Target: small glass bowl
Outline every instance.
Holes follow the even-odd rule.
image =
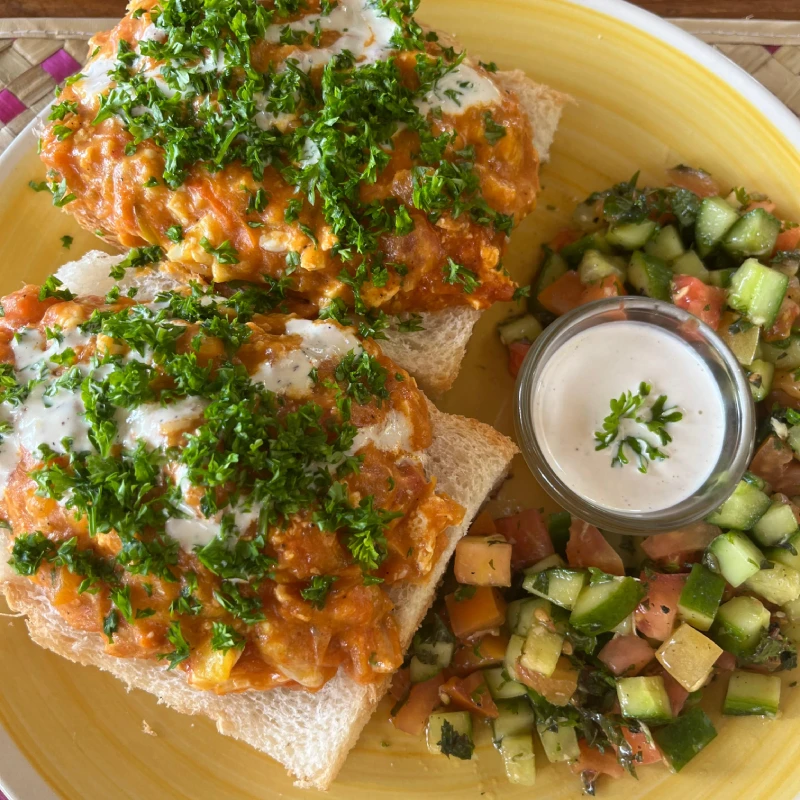
[[[628,296],[597,301],[578,308],[560,317],[540,335],[525,358],[517,381],[515,418],[517,438],[528,466],[543,487],[564,509],[604,530],[627,534],[648,535],[677,529],[701,519],[718,507],[732,492],[748,467],[753,451],[755,432],[755,412],[751,391],[743,370],[733,354],[712,329],[687,312],[671,304],[644,297]],[[673,506],[650,512],[629,512],[607,509],[576,494],[556,473],[546,459],[534,428],[531,397],[548,361],[568,339],[590,328],[622,319],[655,325],[679,337],[695,351],[710,369],[720,388],[724,411],[724,442],[718,461],[707,480],[695,493]]]

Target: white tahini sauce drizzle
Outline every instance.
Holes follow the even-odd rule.
[[[497,105],[502,101],[502,94],[492,79],[480,73],[470,65],[462,62],[455,69],[443,76],[425,96],[416,102],[417,108],[424,117],[434,108],[440,108],[443,114],[454,116],[462,114],[471,107]]]
[[[350,454],[355,454],[370,442],[378,449],[387,452],[412,452],[411,439],[413,431],[408,416],[392,408],[386,415],[383,421],[370,426],[359,428],[350,450]]]
[[[312,369],[325,360],[332,359],[340,360],[351,351],[360,355],[362,349],[354,333],[329,323],[297,319],[287,321],[286,334],[301,336],[302,342],[299,349],[293,351],[274,362],[263,362],[252,376],[253,381],[261,382],[267,390],[295,397],[301,397],[312,390],[313,384],[310,374]]]
[[[559,348],[545,366],[531,397],[532,422],[545,459],[566,485],[587,500],[608,510],[650,512],[666,509],[694,494],[710,476],[722,449],[724,433],[724,410],[720,391],[710,369],[684,341],[659,327],[641,322],[622,321],[603,324],[579,333]],[[610,400],[629,390],[635,393],[643,380],[653,387],[643,408],[649,408],[660,394],[667,395],[667,407],[676,406],[683,414],[683,420],[667,425],[674,441],[660,448],[670,456],[662,461],[650,461],[645,475],[638,471],[636,454],[628,452],[630,464],[614,467],[610,466],[618,442],[603,450],[595,450],[594,432],[599,430],[610,411]],[[656,445],[659,441],[641,425],[629,420],[620,435],[641,435]]]
[[[152,448],[167,446],[167,432],[164,428],[188,420],[201,420],[204,411],[208,404],[207,400],[194,396],[188,396],[176,400],[168,404],[154,403],[144,403],[132,409],[118,408],[116,414],[120,440],[131,448],[139,439],[143,440]]]

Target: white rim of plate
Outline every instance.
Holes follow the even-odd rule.
[[[665,19],[622,0],[565,0],[571,4],[591,9],[642,31],[689,57],[728,84],[765,115],[800,153],[800,120],[771,92],[743,69],[714,48]],[[57,796],[17,747],[6,730],[0,725],[0,752],[4,775],[0,775],[0,789],[9,800],[21,800],[25,797],[36,797],[42,800],[57,800]],[[0,182],[8,179],[14,171],[20,156],[25,150],[32,130],[42,117],[43,111],[29,123],[0,157]]]

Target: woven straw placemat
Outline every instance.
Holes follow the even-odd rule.
[[[28,123],[52,98],[55,87],[71,74],[79,70],[88,53],[88,40],[93,34],[111,27],[117,21],[112,19],[0,19],[0,152],[5,149]],[[678,25],[714,46],[749,72],[800,116],[800,22],[763,20],[674,20]]]

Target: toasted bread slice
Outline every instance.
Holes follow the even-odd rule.
[[[413,375],[422,389],[432,396],[438,396],[449,389],[457,377],[473,328],[482,312],[466,306],[419,314],[422,331],[402,331],[397,319],[386,332],[387,339],[380,343],[386,355]],[[515,92],[531,120],[536,148],[542,161],[546,161],[563,108],[571,100],[569,96],[532,81],[520,70],[495,73],[499,82],[506,90]],[[99,251],[93,251],[78,261],[62,266],[56,274],[74,292],[83,287],[96,294],[105,294],[115,283],[108,275],[111,266],[121,260],[122,256],[110,256]],[[148,270],[141,270],[135,277],[122,280],[125,286],[133,279],[140,288],[140,298],[151,297],[160,290],[178,285],[179,279]]]
[[[421,331],[404,332],[399,330],[396,323],[387,333],[387,341],[382,342],[382,348],[387,355],[413,374],[421,388],[434,397],[450,389],[457,377],[472,330],[481,314],[479,310],[464,306],[421,314]],[[550,148],[564,108],[572,100],[570,96],[533,81],[520,70],[495,73],[496,80],[504,90],[515,93],[529,118],[534,132],[534,144],[541,162],[548,162]],[[440,33],[440,41],[446,38]]]
[[[203,714],[215,721],[220,732],[243,741],[279,760],[297,779],[298,786],[325,789],[330,785],[388,686],[391,678],[372,686],[359,685],[341,672],[318,693],[278,689],[220,696],[192,688],[182,676],[152,661],[116,658],[105,653],[102,637],[70,628],[34,583],[18,576],[6,565],[10,534],[1,531],[0,542],[0,586],[12,610],[25,613],[33,641],[73,661],[107,670],[128,686],[150,692],[167,705],[186,714]],[[434,598],[436,587],[457,544],[489,493],[501,482],[517,449],[511,441],[482,423],[442,413],[429,404],[434,441],[423,457],[426,474],[437,479],[438,486],[465,508],[464,521],[447,531],[447,547],[424,583],[396,588],[394,598],[402,646],[406,648]],[[109,267],[120,257],[96,253],[62,268],[58,274],[67,286],[81,294],[104,294],[114,282],[108,276]],[[164,274],[149,270],[127,273],[122,286],[138,286],[141,297],[151,297],[161,290],[174,287],[178,282]]]

